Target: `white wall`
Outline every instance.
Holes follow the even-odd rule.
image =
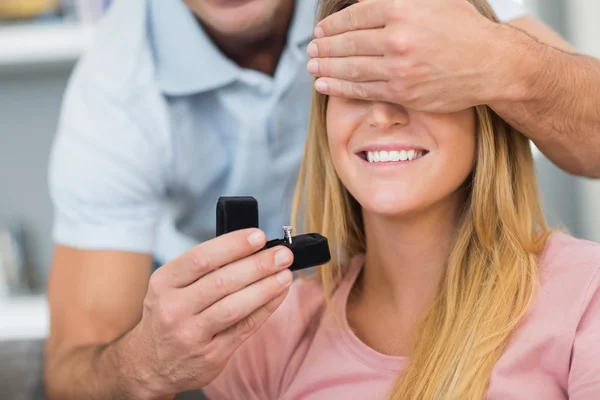
[[[38,272],[39,280],[44,282],[51,257],[51,233],[52,210],[47,188],[47,165],[50,147],[54,137],[62,96],[72,65],[45,65],[41,67],[0,68],[0,223],[4,220],[16,220],[22,225],[26,264]]]

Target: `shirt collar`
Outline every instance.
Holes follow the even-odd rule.
[[[239,66],[224,56],[207,35],[189,8],[180,0],[148,0],[149,8],[149,36],[154,55],[157,82],[163,92],[170,95],[181,96],[213,90],[233,82],[239,77],[242,70]],[[288,36],[289,44],[303,51],[312,37],[318,0],[295,0],[295,12]]]

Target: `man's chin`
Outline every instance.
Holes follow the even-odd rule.
[[[262,41],[268,37],[273,30],[273,27],[270,20],[268,19],[264,22],[257,23],[257,20],[253,19],[249,19],[245,20],[241,20],[234,23],[230,21],[226,21],[222,24],[214,23],[210,28],[212,32],[218,34],[219,36],[242,42],[249,42],[247,43]]]
[[[263,38],[271,32],[276,23],[275,19],[277,15],[271,15],[263,9],[257,10],[250,7],[246,10],[242,10],[247,7],[240,7],[240,10],[236,9],[232,9],[215,14],[212,18],[204,22],[213,32],[225,37],[236,38],[247,41],[255,41]]]

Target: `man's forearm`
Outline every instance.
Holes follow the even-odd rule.
[[[571,173],[600,179],[600,61],[590,57],[565,52],[536,41],[528,35],[504,24],[498,31],[500,37],[498,50],[495,55],[498,59],[500,73],[505,74],[506,79],[498,79],[504,87],[498,89],[497,93],[509,94],[501,99],[494,99],[488,103],[491,108],[514,127],[533,140],[539,149],[558,166]]]
[[[105,345],[84,347],[72,350],[59,356],[49,353],[45,373],[45,389],[47,398],[52,400],[89,399],[156,399],[149,388],[153,382],[139,370],[135,368],[133,362],[125,357],[128,336],[127,335],[109,344]]]

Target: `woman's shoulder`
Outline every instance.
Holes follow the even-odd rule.
[[[556,301],[562,301],[565,305],[570,303],[584,311],[594,295],[600,295],[600,244],[590,241],[576,238],[563,232],[554,232],[549,237],[539,261],[540,277],[540,282],[542,290]]]
[[[285,299],[255,334],[251,340],[253,345],[272,347],[273,343],[277,343],[282,347],[278,349],[283,354],[294,349],[300,341],[307,340],[307,332],[317,324],[325,303],[325,298],[321,283],[316,274],[312,273],[308,276],[297,276],[289,289]]]
[[[325,298],[323,286],[317,272],[312,271],[296,277],[290,288],[286,297],[282,304],[273,314],[267,322],[273,328],[277,327],[283,329],[289,328],[290,324],[303,326],[309,324],[315,320],[320,314],[325,302]]]
[[[549,277],[560,275],[566,275],[576,279],[590,279],[597,273],[600,268],[600,244],[590,241],[576,238],[568,234],[556,231],[549,236],[539,262],[542,275]]]
[[[284,328],[292,326],[305,326],[316,323],[320,320],[326,305],[325,289],[321,279],[319,268],[306,272],[302,271],[291,286],[285,300],[279,308],[271,317],[267,323]],[[331,295],[331,299],[334,303],[341,296],[343,296],[352,284],[363,266],[364,254],[357,254],[348,260],[342,268],[342,275],[340,280],[333,284],[334,289]],[[327,264],[326,268],[333,268]]]
[[[550,235],[540,259],[540,285],[537,299],[526,322],[521,327],[520,332],[516,334],[512,350],[512,357],[506,357],[504,362],[522,360],[525,353],[539,361],[530,365],[546,365],[546,370],[558,376],[562,376],[563,388],[571,398],[600,398],[600,348],[598,344],[598,332],[600,332],[600,245],[590,241],[579,239],[561,232],[556,232]],[[519,370],[522,362],[518,361],[519,366],[515,365],[515,370]],[[537,349],[533,355],[530,349]]]
[[[297,369],[310,345],[318,324],[325,300],[321,284],[315,276],[297,277],[289,289],[285,299],[261,327],[234,352],[225,369],[217,379],[204,389],[211,399],[225,399],[238,398],[253,399],[278,398],[282,382]]]
[[[506,398],[511,396],[506,392],[514,389],[514,396],[520,391],[537,391],[537,397],[531,392],[529,398],[550,398],[550,394],[563,392],[568,398],[589,399],[600,399],[600,362],[600,348],[597,337],[600,327],[600,245],[559,232],[552,232],[539,259],[539,285],[529,311],[512,335],[510,342],[495,368],[490,389],[490,397]],[[536,381],[527,387],[519,387],[519,382]]]

